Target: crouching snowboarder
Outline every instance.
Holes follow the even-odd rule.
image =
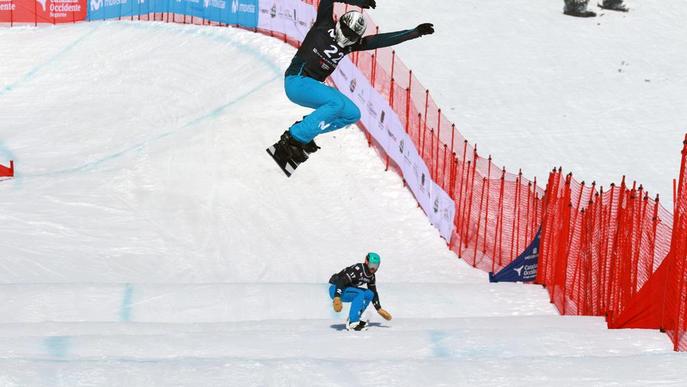
[[[380,257],[377,253],[371,252],[366,255],[365,262],[352,265],[333,275],[329,281],[331,285],[329,289],[329,294],[333,301],[333,309],[337,312],[342,311],[342,302],[347,302],[351,303],[349,315],[346,325],[347,330],[354,330],[358,331],[366,329],[367,322],[360,320],[362,314],[371,302],[382,317],[387,320],[392,320],[391,314],[382,308],[379,300],[379,296],[377,292],[375,274],[380,266]]]

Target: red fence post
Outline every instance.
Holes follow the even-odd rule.
[[[391,71],[390,76],[392,80],[395,78],[395,60],[396,56],[395,54],[395,50],[392,50],[392,58]]]
[[[440,151],[440,146],[441,140],[440,142],[441,124],[441,109],[438,109],[437,130],[437,145],[436,150],[437,148],[437,161],[434,166],[435,167],[435,171],[434,176],[437,182],[438,182],[438,155]]]
[[[429,92],[429,90],[426,90],[425,95],[425,103],[424,116],[423,131],[422,142],[421,147],[423,151],[422,155],[424,160],[424,153],[425,139],[427,127],[428,104]]]
[[[475,146],[474,150],[474,154],[472,162],[472,176],[470,180],[469,191],[469,196],[467,196],[467,207],[468,211],[467,216],[464,223],[465,225],[465,233],[464,231],[465,239],[465,247],[467,250],[468,246],[469,227],[471,223],[472,206],[474,187],[475,184],[474,181],[476,173],[476,169],[477,151]],[[471,168],[468,166],[469,170]]]
[[[504,193],[505,187],[505,175],[506,171],[504,166],[502,170],[501,182],[499,192],[498,213],[495,231],[495,240],[492,258],[495,262],[498,256],[499,268],[500,268],[502,264],[502,240],[503,218]],[[498,246],[498,255],[497,252],[497,244]],[[492,268],[494,268],[494,264],[492,264]],[[494,272],[496,270],[491,270]]]
[[[463,199],[465,192],[465,186],[464,179],[466,162],[467,146],[467,140],[464,141],[463,156],[462,161],[460,165],[460,180],[458,188],[457,199],[457,212],[458,220],[457,224],[459,237],[460,237],[462,241],[462,229],[463,220],[461,216],[462,212],[462,207]]]
[[[482,185],[480,198],[480,202],[478,214],[478,220],[476,232],[476,237],[475,244],[473,252],[473,267],[476,267],[477,252],[479,243],[480,229],[481,225],[482,213],[482,209],[485,193],[485,186],[488,178],[482,178]],[[486,235],[485,238],[486,240]]]
[[[483,254],[486,254],[487,250],[487,231],[489,215],[490,188],[491,175],[492,157],[493,156],[489,155],[488,160],[487,186],[486,189],[486,206],[485,215],[484,238],[484,243],[482,251]],[[492,261],[494,258],[492,256]]]

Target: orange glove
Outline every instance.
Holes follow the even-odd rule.
[[[377,309],[378,314],[382,316],[387,321],[392,319],[392,317],[390,313],[385,310],[381,308],[378,311]]]
[[[335,312],[340,312],[342,309],[342,303],[340,297],[335,297],[333,300],[333,308]]]

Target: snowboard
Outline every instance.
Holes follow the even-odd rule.
[[[623,12],[627,12],[630,10],[627,8],[623,5],[619,5],[611,6],[607,7],[602,4],[598,3],[597,6],[603,9],[617,11]]]
[[[584,17],[582,18],[591,17],[595,17],[596,13],[592,11],[586,11],[580,12],[570,11],[564,10],[564,14],[571,16],[578,17]]]
[[[301,163],[289,158],[290,159],[285,159],[281,158],[279,154],[276,151],[276,143],[266,149],[267,152],[288,178],[294,173],[297,168]]]

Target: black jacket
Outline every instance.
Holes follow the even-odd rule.
[[[361,288],[365,286],[374,293],[374,297],[372,303],[377,310],[381,309],[381,305],[379,300],[379,296],[376,287],[376,279],[374,274],[368,271],[363,263],[359,263],[354,265],[350,266],[335,274],[330,278],[329,283],[336,285],[336,290],[335,295],[341,297],[344,290],[348,287],[352,287]]]
[[[364,37],[361,41],[349,46],[341,47],[337,42],[335,36],[335,22],[333,18],[334,1],[359,6],[363,5],[363,0],[321,0],[318,10],[316,21],[305,37],[303,42],[286,71],[285,76],[296,75],[306,76],[323,82],[334,70],[342,58],[349,53],[356,51],[370,50],[379,48],[392,46],[405,41],[419,37],[419,33],[414,29],[381,34]]]

